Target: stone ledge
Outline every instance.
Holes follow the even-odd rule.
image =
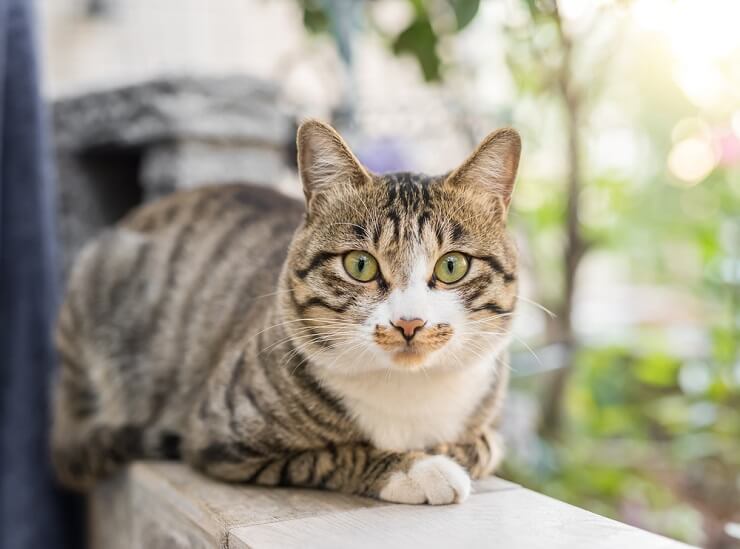
[[[500,549],[560,548],[565,549],[681,549],[689,546],[591,513],[525,489],[518,485],[496,478],[476,482],[473,495],[464,504],[440,507],[395,505],[370,499],[312,490],[255,487],[221,483],[205,477],[178,463],[141,462],[134,464],[121,474],[101,484],[92,494],[90,508],[92,549],[118,549],[138,547],[183,549],[194,548],[260,549],[270,547],[369,547],[409,548],[414,547],[496,547]]]
[[[53,105],[55,136],[55,146],[59,149],[71,151],[113,147],[138,147],[173,139],[185,139],[237,143],[282,148],[293,140],[293,121],[279,105],[277,87],[271,83],[247,76],[233,76],[218,78],[165,78],[114,89],[94,92],[75,97],[57,100]]]

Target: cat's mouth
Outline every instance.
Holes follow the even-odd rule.
[[[423,363],[426,358],[430,353],[409,347],[405,348],[392,354],[392,358],[395,363],[402,366],[417,366]]]
[[[377,325],[375,329],[374,340],[378,346],[390,354],[393,362],[401,366],[415,367],[422,364],[430,354],[446,345],[452,337],[454,331],[449,324],[438,324],[422,328],[409,342],[392,326]]]

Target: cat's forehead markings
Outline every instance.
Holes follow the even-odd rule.
[[[387,198],[387,207],[402,207],[408,211],[428,206],[431,199],[430,185],[439,179],[439,178],[408,172],[400,172],[384,175],[382,179],[386,186]]]
[[[445,176],[429,176],[422,174],[406,172],[396,172],[378,177],[385,195],[384,205],[386,217],[390,222],[390,238],[404,247],[403,241],[418,240],[425,227],[432,218],[435,209],[434,204],[439,192],[435,185],[442,180]]]

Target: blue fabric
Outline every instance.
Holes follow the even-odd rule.
[[[50,335],[56,296],[55,246],[52,185],[43,105],[40,96],[31,0],[0,0],[0,549],[46,548],[51,549],[76,549],[82,546],[80,500],[59,490],[54,484],[48,458],[49,382],[54,362]]]

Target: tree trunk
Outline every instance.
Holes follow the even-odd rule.
[[[582,186],[581,171],[581,145],[579,129],[582,111],[581,107],[582,103],[580,94],[576,91],[571,72],[572,54],[572,44],[563,27],[556,3],[554,15],[563,56],[557,77],[557,91],[563,102],[567,136],[567,157],[568,161],[566,211],[566,241],[563,259],[563,300],[557,309],[554,328],[554,340],[564,346],[563,363],[552,374],[544,399],[541,429],[542,433],[549,436],[558,436],[562,423],[562,403],[572,367],[576,346],[572,323],[573,300],[574,296],[577,270],[586,248],[579,224],[579,197]]]

